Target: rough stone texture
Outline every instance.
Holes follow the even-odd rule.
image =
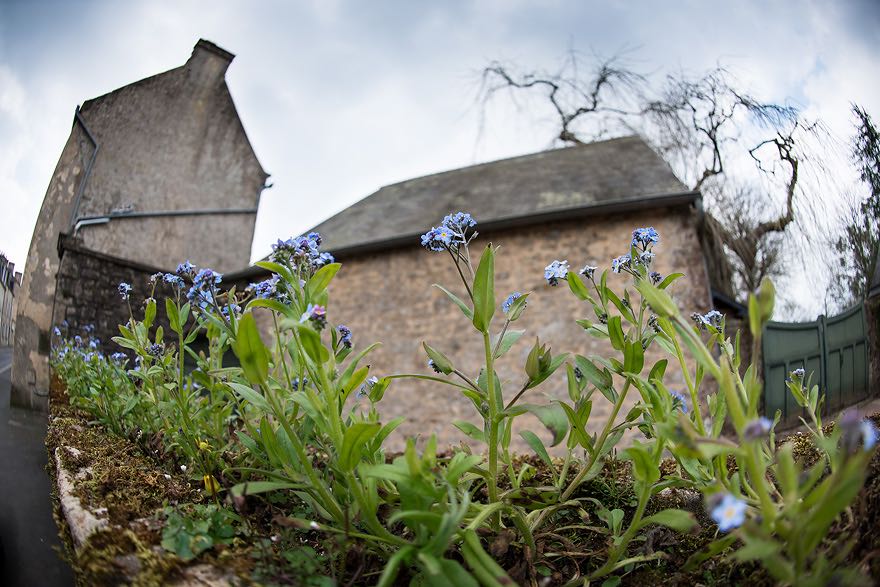
[[[59,497],[61,508],[71,532],[75,547],[78,551],[86,544],[90,536],[100,530],[105,529],[108,525],[108,520],[100,518],[93,512],[85,508],[75,494],[75,481],[84,470],[74,472],[68,470],[64,467],[61,452],[66,450],[72,457],[77,457],[81,454],[79,450],[73,447],[57,447],[54,455],[56,468]]]
[[[75,123],[52,178],[36,225],[24,271],[17,317],[11,402],[15,405],[45,410],[49,378],[48,356],[53,315],[64,317],[75,300],[84,321],[89,314],[101,315],[104,292],[81,285],[72,285],[54,313],[56,276],[59,270],[58,235],[70,233],[77,220],[127,211],[139,213],[217,209],[250,212],[220,215],[149,218],[112,218],[108,223],[81,226],[76,235],[87,249],[142,264],[171,268],[184,259],[225,272],[247,266],[259,196],[267,176],[259,164],[238,117],[224,77],[233,55],[206,41],[199,41],[186,65],[140,81],[84,103],[80,114],[99,147],[78,206],[75,198],[95,149],[80,121]]]
[[[84,103],[81,114],[101,147],[77,213],[77,217],[98,216],[125,208],[135,212],[214,209],[253,209],[253,214],[243,215],[112,220],[107,224],[81,228],[86,247],[143,263],[171,267],[187,257],[199,265],[210,266],[222,272],[239,269],[248,265],[258,198],[267,175],[257,159],[238,116],[224,77],[232,55],[224,56],[200,40],[186,65],[129,85]]]
[[[575,271],[586,263],[607,267],[612,258],[628,251],[632,228],[654,225],[661,234],[655,268],[663,274],[680,271],[688,275],[670,290],[685,312],[707,311],[710,301],[706,272],[696,233],[696,211],[685,206],[583,220],[558,222],[483,235],[472,245],[474,254],[479,255],[489,238],[501,248],[496,260],[496,288],[498,305],[512,291],[531,292],[528,309],[514,327],[528,332],[499,363],[498,369],[508,401],[524,381],[523,365],[536,335],[552,346],[553,351],[610,356],[611,346],[586,334],[573,320],[593,317],[592,310],[569,292],[565,283],[553,289],[543,279],[543,268],[554,259],[567,259]],[[432,374],[420,344],[423,340],[448,355],[460,370],[475,377],[483,358],[482,339],[463,315],[432,283],[440,283],[463,298],[465,293],[448,255],[425,251],[415,242],[410,247],[341,259],[343,266],[330,288],[329,322],[345,324],[352,329],[356,345],[361,348],[379,340],[384,344],[365,361],[372,365],[371,374],[413,373]],[[438,434],[441,444],[454,443],[464,438],[450,423],[458,419],[476,422],[473,405],[452,387],[415,380],[394,380],[379,408],[385,420],[402,415],[408,419],[390,439],[392,448],[401,448],[407,436]],[[564,377],[556,376],[537,389],[529,391],[523,401],[545,402],[541,396],[566,397]],[[593,422],[610,413],[611,405],[599,396],[593,405]],[[671,388],[684,388],[681,372],[670,364],[666,379]],[[528,415],[519,418],[520,429],[529,427],[547,439],[542,426]],[[619,291],[628,282],[624,277],[613,275],[608,281]],[[263,316],[264,339],[271,340],[271,322]],[[646,357],[646,365],[662,357],[656,350]],[[518,449],[526,448],[516,435]]]
[[[105,255],[84,248],[79,240],[62,238],[64,252],[58,274],[52,324],[59,324],[67,320],[70,335],[81,333],[86,325],[95,326],[95,336],[102,341],[105,354],[125,350],[111,341],[111,337],[120,335],[118,325],[128,323],[130,307],[138,320],[143,318],[143,304],[152,291],[147,281],[158,269]],[[157,300],[162,303],[157,309],[155,327],[160,325],[169,333],[169,329],[164,309],[164,297],[171,294],[166,285],[160,284],[156,290]],[[128,303],[120,298],[117,288],[120,281],[133,285]]]
[[[48,359],[55,281],[59,260],[57,245],[58,235],[68,228],[75,195],[85,165],[91,154],[91,145],[82,129],[77,124],[72,130],[52,177],[38,217],[23,274],[21,290],[18,299],[12,374],[11,405],[47,410],[46,396],[50,377]]]

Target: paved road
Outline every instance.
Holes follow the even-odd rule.
[[[12,353],[10,348],[4,346],[0,351],[0,460],[0,540],[2,544],[0,555],[0,584],[7,586],[69,586],[74,584],[73,572],[55,551],[61,547],[51,510],[49,477],[45,470],[47,458],[44,442],[47,426],[46,414],[9,407],[11,381],[10,376]]]

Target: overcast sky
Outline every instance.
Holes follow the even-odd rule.
[[[497,101],[481,126],[477,98],[480,68],[498,58],[527,67],[553,69],[569,48],[609,56],[625,51],[631,65],[649,75],[682,70],[696,73],[722,63],[749,89],[766,101],[793,102],[824,121],[845,142],[853,132],[849,104],[857,101],[880,119],[880,3],[873,1],[785,2],[533,2],[498,0],[481,2],[281,1],[77,1],[0,0],[0,249],[22,268],[43,195],[70,129],[75,105],[134,81],[184,64],[198,38],[206,38],[237,55],[226,77],[249,138],[275,186],[263,193],[252,257],[264,256],[274,239],[299,233],[388,183],[462,166],[552,147],[553,127],[550,118],[529,116]]]

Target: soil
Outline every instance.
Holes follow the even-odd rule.
[[[52,385],[47,446],[51,457],[58,446],[74,446],[82,452],[75,458],[64,450],[65,467],[75,471],[87,466],[90,473],[78,483],[77,496],[88,509],[105,508],[111,528],[94,534],[78,553],[73,549],[65,523],[56,506],[56,519],[67,548],[67,555],[81,585],[158,585],[176,582],[187,564],[160,548],[163,509],[167,506],[206,501],[199,480],[186,477],[170,455],[162,455],[155,439],[113,437],[85,413],[70,406],[63,385],[57,381]],[[238,535],[230,545],[219,545],[201,554],[193,563],[216,565],[232,572],[241,584],[354,585],[375,584],[384,564],[356,540],[341,542],[314,531],[305,531],[290,523],[288,518],[307,515],[294,500],[277,493],[239,499],[234,505],[244,521]],[[691,510],[701,523],[694,533],[683,535],[660,527],[647,531],[644,540],[632,544],[629,556],[665,554],[620,576],[620,585],[770,585],[774,583],[759,565],[732,561],[724,557],[711,557],[688,572],[682,570],[689,558],[716,539],[716,527],[706,516],[702,500],[685,491],[669,490],[653,499],[647,512],[673,507]],[[604,535],[578,527],[604,525],[596,516],[595,508],[587,507],[580,511],[562,510],[536,538],[536,564],[530,565],[523,546],[509,530],[496,535],[481,533],[485,548],[518,584],[563,585],[596,569],[604,558],[608,547]],[[852,507],[852,517],[844,516],[832,528],[829,541],[855,538],[846,562],[858,565],[872,577],[880,576],[880,452],[874,455],[866,485]],[[609,509],[619,508],[625,512],[624,525],[633,514],[635,502],[628,462],[609,460],[599,476],[583,485],[575,497],[596,497]],[[805,434],[790,436],[798,461],[809,466],[819,456]],[[535,457],[518,457],[537,471],[528,483],[532,488],[548,484],[551,477],[545,465]],[[402,571],[397,583],[405,586],[412,578]],[[669,459],[662,467],[673,470],[676,464]],[[871,418],[880,425],[880,413]]]

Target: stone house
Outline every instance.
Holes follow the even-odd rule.
[[[552,345],[553,353],[606,354],[612,350],[574,323],[577,318],[593,318],[590,309],[573,297],[566,286],[551,288],[543,278],[543,268],[554,259],[568,260],[574,271],[586,264],[607,268],[612,258],[628,252],[633,228],[653,225],[661,234],[654,268],[664,274],[680,271],[687,275],[671,291],[685,312],[706,312],[713,304],[699,234],[702,217],[701,194],[688,190],[649,146],[638,137],[625,137],[586,145],[553,150],[435,174],[387,186],[313,228],[324,237],[323,248],[333,253],[343,266],[330,288],[329,321],[351,327],[357,347],[383,342],[370,359],[373,374],[410,373],[430,374],[421,340],[446,353],[462,371],[476,375],[483,355],[482,340],[456,307],[432,283],[442,284],[463,298],[465,293],[448,255],[422,249],[419,236],[452,211],[468,211],[478,222],[479,236],[471,248],[477,256],[488,241],[502,246],[496,258],[496,287],[499,304],[511,291],[531,292],[527,310],[515,327],[527,333],[499,363],[499,374],[511,396],[524,380],[523,365],[536,336]],[[472,404],[450,387],[417,380],[395,380],[380,407],[385,417],[407,416],[394,445],[409,435],[439,433],[442,442],[455,442],[463,438],[449,423],[458,419],[476,421]],[[563,376],[531,393],[565,396]],[[226,277],[244,284],[267,276],[256,268]],[[684,387],[680,373],[669,367],[670,385]],[[592,411],[598,416],[611,407],[598,400]],[[608,281],[622,289],[627,281],[616,274]],[[521,424],[542,428],[524,416]],[[650,354],[645,361],[660,359],[660,354]],[[270,323],[264,324],[268,341]]]
[[[9,260],[0,252],[0,347],[12,346],[15,327],[15,300],[20,285],[21,273],[15,271],[14,263]]]
[[[85,102],[75,113],[71,132],[51,179],[36,225],[25,267],[18,310],[12,377],[12,404],[45,410],[50,376],[48,362],[52,327],[66,320],[74,330],[93,323],[100,339],[107,341],[127,318],[127,309],[114,294],[115,286],[122,280],[144,286],[143,276],[186,259],[224,271],[240,269],[248,264],[258,202],[268,176],[260,164],[244,130],[224,78],[234,55],[208,41],[198,40],[186,64]]]

